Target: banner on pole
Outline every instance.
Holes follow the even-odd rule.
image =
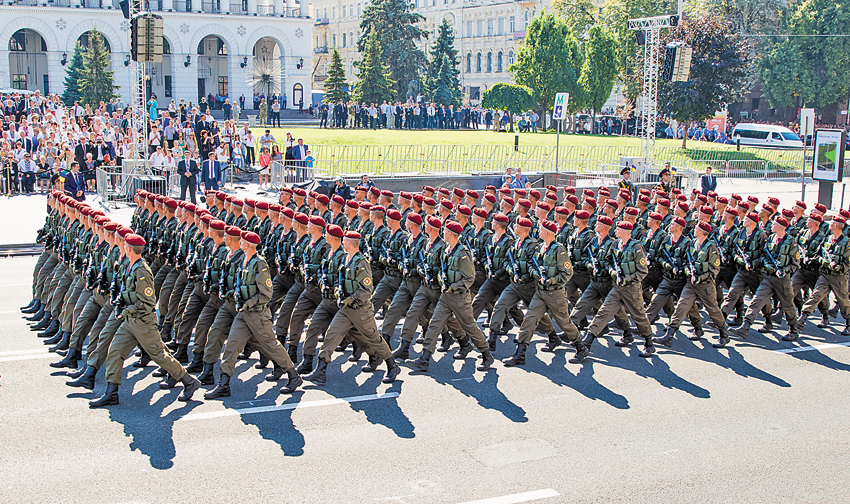
[[[554,105],[553,116],[553,120],[561,120],[565,119],[566,115],[566,111],[568,107],[569,97],[569,93],[556,93]]]

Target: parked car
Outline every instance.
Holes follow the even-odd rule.
[[[740,137],[740,142],[742,146],[747,146],[771,148],[803,148],[803,140],[795,133],[789,129],[781,126],[761,124],[743,123],[736,125],[732,133],[733,142]]]

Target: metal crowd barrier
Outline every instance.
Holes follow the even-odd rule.
[[[271,177],[271,185],[274,187],[281,187],[284,185],[292,186],[291,185],[306,183],[315,179],[327,177],[329,172],[313,167],[300,166],[294,162],[284,163],[273,161],[270,171]]]
[[[103,205],[115,208],[120,204],[131,204],[136,190],[141,189],[158,194],[167,195],[171,194],[165,177],[161,176],[133,173],[123,173],[121,166],[101,166],[96,169],[96,177],[97,191]],[[169,177],[177,180],[177,186],[179,192],[179,177]]]

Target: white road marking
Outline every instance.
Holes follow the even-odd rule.
[[[461,504],[515,504],[533,501],[548,498],[561,496],[558,492],[553,489],[546,489],[544,490],[540,490],[505,496],[466,502]]]
[[[43,353],[48,352],[48,347],[42,347],[44,348],[26,350],[4,351],[0,352],[0,357],[5,356],[17,355],[32,354],[39,354]]]
[[[18,361],[38,359],[42,359],[52,357],[59,357],[54,353],[45,353],[41,354],[34,354],[14,356],[10,357],[6,357],[0,358],[0,363],[5,362]]]
[[[850,342],[841,342],[843,343],[824,344],[798,347],[790,348],[786,349],[774,350],[775,353],[786,354],[796,353],[809,351],[826,349],[850,346]]]
[[[302,401],[277,405],[249,408],[233,409],[204,413],[195,413],[184,416],[179,420],[200,420],[223,417],[244,415],[249,414],[300,409],[310,407],[326,406],[395,398],[400,394],[396,392],[388,392],[381,394],[376,394],[312,401]]]
[[[29,283],[10,284],[0,285],[0,288],[14,287],[27,286],[32,286],[32,282],[27,282]]]

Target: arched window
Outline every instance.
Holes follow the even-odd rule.
[[[342,7],[342,17],[345,18],[347,11],[345,3]]]
[[[497,63],[496,72],[502,72],[503,70],[503,54],[500,50],[497,54]]]
[[[514,52],[512,51],[510,51],[508,57],[508,64],[509,66],[513,64],[514,62]]]
[[[529,22],[529,11],[526,11],[524,15],[524,27],[526,30]]]
[[[167,39],[163,37],[163,54],[171,54],[171,49],[170,44]]]
[[[336,34],[333,34],[332,39],[334,48],[337,47],[337,41]]]
[[[487,57],[487,63],[486,70],[488,73],[492,72],[492,52],[488,52]]]
[[[468,53],[466,57],[466,72],[469,73],[471,72],[472,62],[472,57],[471,53]]]
[[[482,57],[481,53],[478,53],[476,59],[476,72],[480,73],[482,69]]]

